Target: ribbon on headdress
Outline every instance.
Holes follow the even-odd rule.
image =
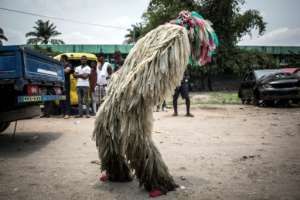
[[[187,11],[181,11],[175,21],[175,24],[185,27],[188,31],[191,42],[191,60],[196,61],[201,66],[202,66],[212,61],[212,56],[215,50],[219,44],[218,38],[214,30],[210,21],[204,19],[201,15],[194,11],[191,12]]]

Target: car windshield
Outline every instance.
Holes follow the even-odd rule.
[[[269,75],[282,72],[280,69],[275,69],[273,70],[255,70],[254,73],[256,77],[256,79],[260,79]]]

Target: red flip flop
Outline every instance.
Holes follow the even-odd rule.
[[[149,192],[149,197],[155,198],[156,197],[163,195],[163,194],[159,189],[155,189]]]
[[[108,176],[106,174],[102,174],[99,179],[100,181],[104,182],[108,181]]]

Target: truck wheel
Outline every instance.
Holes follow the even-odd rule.
[[[0,133],[7,129],[9,127],[10,123],[11,122],[0,122]]]
[[[49,113],[47,114],[54,115],[60,115],[61,113],[59,105],[56,105],[55,102],[49,102],[49,103],[48,107],[49,105],[48,111]]]

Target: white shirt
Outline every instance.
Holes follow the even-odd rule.
[[[105,61],[101,69],[101,71],[99,68],[101,64],[100,62],[97,66],[97,85],[107,85],[107,78],[108,74],[107,69],[109,65],[110,67],[110,63],[106,62]]]
[[[90,74],[91,72],[91,68],[87,65],[83,67],[81,65],[75,68],[75,73],[78,73],[79,75],[86,74]],[[77,78],[77,86],[84,86],[89,87],[89,79],[87,78],[88,79]]]

